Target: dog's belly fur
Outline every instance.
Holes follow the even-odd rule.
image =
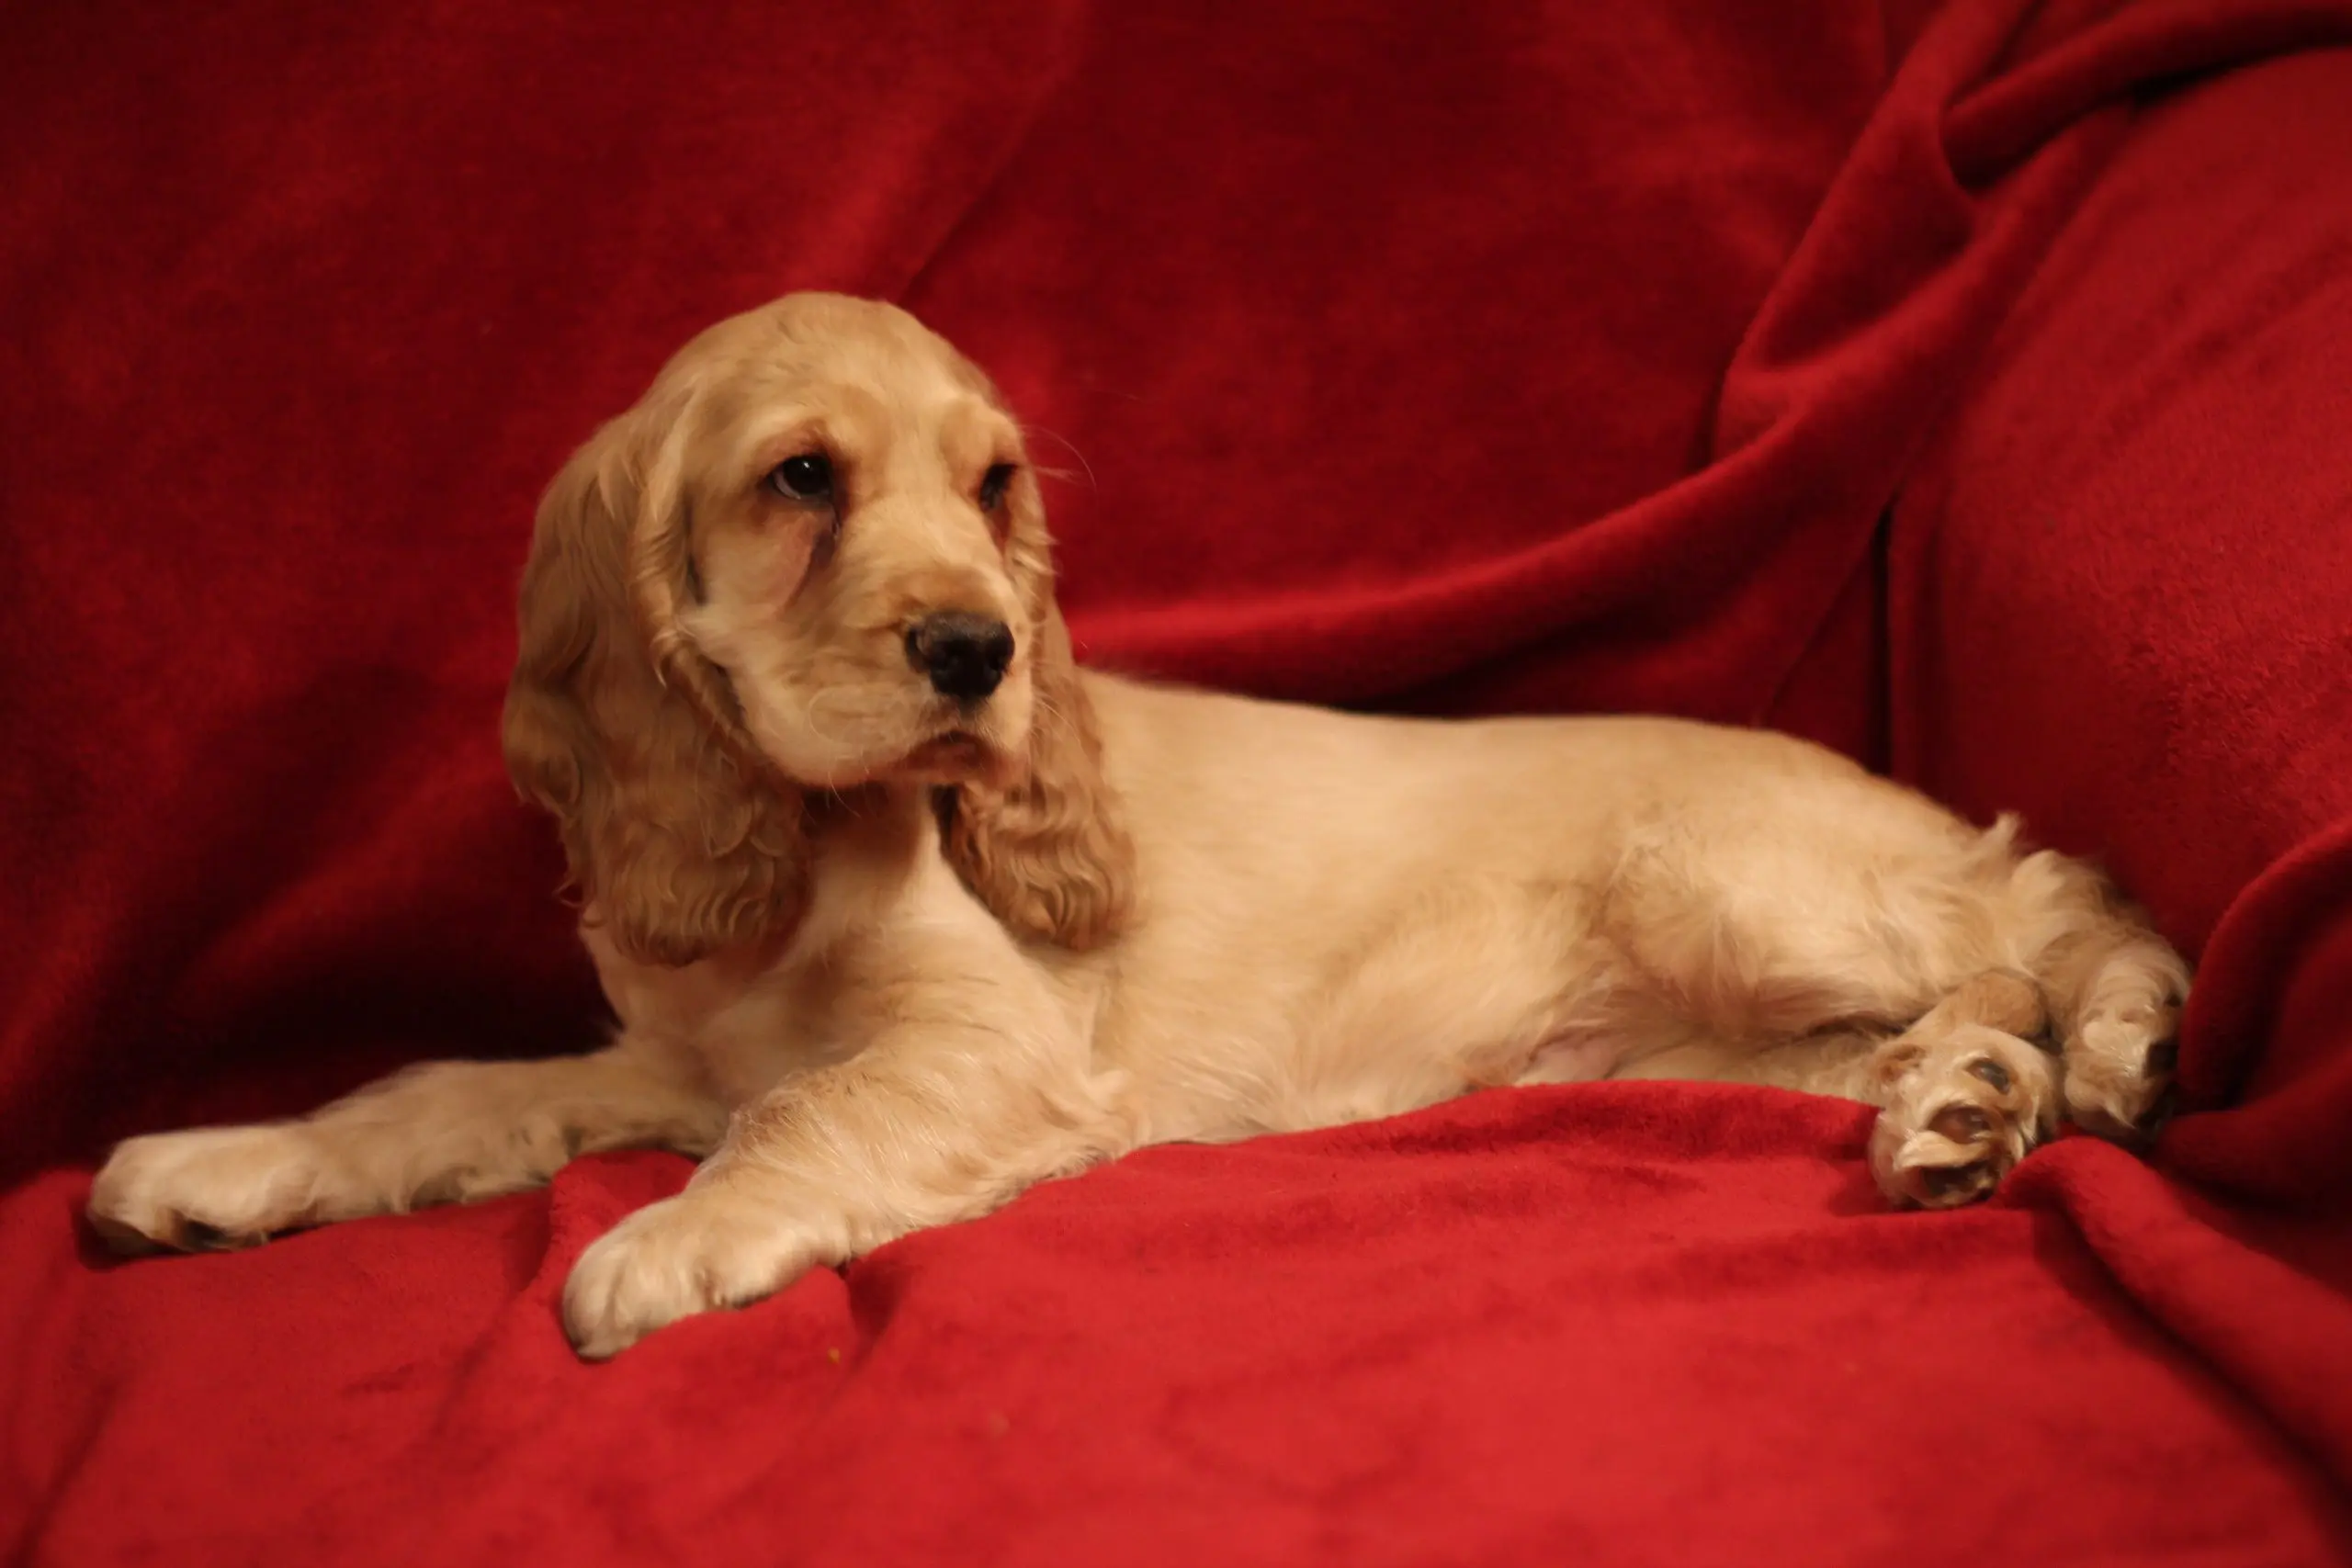
[[[1098,1064],[1127,1071],[1151,1140],[1231,1138],[1394,1114],[1481,1086],[1605,1078],[1671,1056],[1675,1077],[1743,1077],[1746,1058],[1851,1021],[1850,1043],[1923,1012],[1964,967],[2019,964],[2018,953],[1904,952],[1884,932],[1947,904],[1946,927],[2008,901],[2007,852],[1931,804],[1821,750],[1784,737],[1658,719],[1592,718],[1448,723],[1368,717],[1091,678],[1112,783],[1155,815],[1140,885],[1184,895],[1148,903],[1112,963],[1059,961],[1065,969],[1118,976],[1091,1046]],[[1198,723],[1224,738],[1209,749],[1185,733]]]
[[[1393,1115],[1483,1087],[1635,1076],[1775,1081],[1850,1094],[1839,1064],[1917,1016],[1973,973],[2030,966],[2039,888],[2016,886],[2005,835],[1984,833],[1830,752],[1782,736],[1654,718],[1508,719],[1467,723],[1371,717],[1089,676],[1113,785],[1153,818],[1137,868],[1146,895],[1130,932],[1107,950],[1080,955],[1037,942],[996,956],[1030,969],[1068,1034],[1046,1050],[1080,1064],[1120,1128],[1103,1153],[1167,1141],[1222,1141]],[[740,954],[675,971],[629,964],[588,932],[626,1039],[679,1055],[729,1107],[751,1102],[793,1076],[845,1059],[854,1030],[826,1016],[842,970],[876,937],[820,905],[788,951],[765,960]],[[928,814],[909,804],[899,818],[876,818],[843,852],[864,854],[932,919],[956,903],[978,949],[1012,943],[939,862]],[[1196,724],[1224,738],[1213,748],[1186,734]]]

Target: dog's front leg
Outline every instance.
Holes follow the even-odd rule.
[[[583,1358],[608,1358],[659,1327],[691,1314],[746,1303],[777,1291],[811,1268],[832,1266],[913,1230],[983,1215],[1033,1183],[1122,1152],[1133,1139],[1114,1083],[1088,1074],[1084,1045],[1048,1007],[1007,1008],[1001,987],[942,987],[933,983],[880,999],[869,1011],[888,1021],[854,1058],[795,1077],[736,1112],[725,1141],[679,1195],[639,1211],[585,1251],[567,1281],[562,1306],[567,1332]]]
[[[116,1148],[95,1179],[88,1210],[97,1232],[119,1251],[210,1249],[255,1244],[280,1231],[454,1201],[469,1201],[538,1185],[578,1153],[658,1144],[699,1155],[718,1142],[725,1109],[659,1049],[624,1043],[591,1055],[515,1062],[442,1062],[416,1066],[299,1120],[160,1134],[132,1138]]]

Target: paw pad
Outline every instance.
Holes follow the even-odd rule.
[[[1992,1194],[2007,1174],[2049,1131],[2057,1087],[2046,1056],[2022,1040],[1978,1026],[1923,1040],[1917,1057],[1895,1081],[1872,1135],[1871,1156],[1873,1177],[1885,1195],[1897,1204],[1944,1210],[1975,1202]]]
[[[1997,1173],[1988,1161],[1965,1166],[1946,1168],[1924,1168],[1917,1174],[1930,1205],[1954,1205],[1971,1201],[1990,1191],[1997,1179]]]
[[[1970,1143],[1984,1138],[1990,1131],[1990,1120],[1984,1111],[1970,1105],[1952,1105],[1937,1113],[1928,1124],[1930,1130],[1956,1143]]]

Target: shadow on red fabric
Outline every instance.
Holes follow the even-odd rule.
[[[2352,1555],[2352,7],[2287,0],[1826,0],[1820,5],[985,5],[176,6],[46,0],[0,17],[0,1547],[14,1562],[1709,1563],[2322,1562]],[[566,453],[700,325],[788,289],[818,286],[900,299],[989,367],[1052,455],[1068,606],[1092,662],[1272,694],[1430,711],[1646,709],[1794,728],[2111,866],[2202,966],[2180,1061],[2184,1108],[2149,1164],[2081,1138],[2038,1151],[1990,1206],[1937,1216],[1881,1213],[1862,1168],[1865,1109],[1761,1089],[1640,1083],[1494,1092],[1384,1123],[1220,1149],[1155,1148],[584,1367],[560,1337],[553,1293],[590,1238],[688,1173],[665,1154],[580,1160],[547,1193],[331,1228],[247,1253],[112,1265],[76,1224],[93,1159],[128,1132],[301,1110],[407,1059],[578,1049],[601,1012],[560,905],[553,835],[513,800],[494,739],[531,502]]]

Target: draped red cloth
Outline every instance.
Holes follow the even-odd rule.
[[[2310,1562],[2352,1551],[2352,7],[2267,0],[1292,5],[286,6],[50,3],[0,15],[0,1547],[20,1562]],[[114,1265],[76,1224],[93,1160],[128,1132],[296,1111],[411,1058],[571,1050],[594,1041],[600,1006],[559,903],[553,834],[512,798],[494,739],[531,502],[566,452],[708,320],[810,286],[899,299],[986,365],[1038,432],[1075,630],[1092,661],[1285,695],[1446,711],[1647,709],[1779,725],[1838,744],[1981,817],[2016,808],[2046,842],[2104,858],[2202,966],[2180,1057],[2183,1108],[2150,1164],[2080,1138],[2037,1152],[1990,1206],[1945,1215],[1883,1213],[1861,1166],[1866,1109],[1762,1089],[1631,1083],[1489,1093],[1393,1122],[1226,1148],[1156,1148],[586,1367],[563,1344],[552,1300],[588,1240],[688,1172],[666,1154],[583,1159],[543,1194],[329,1228],[247,1253]]]

